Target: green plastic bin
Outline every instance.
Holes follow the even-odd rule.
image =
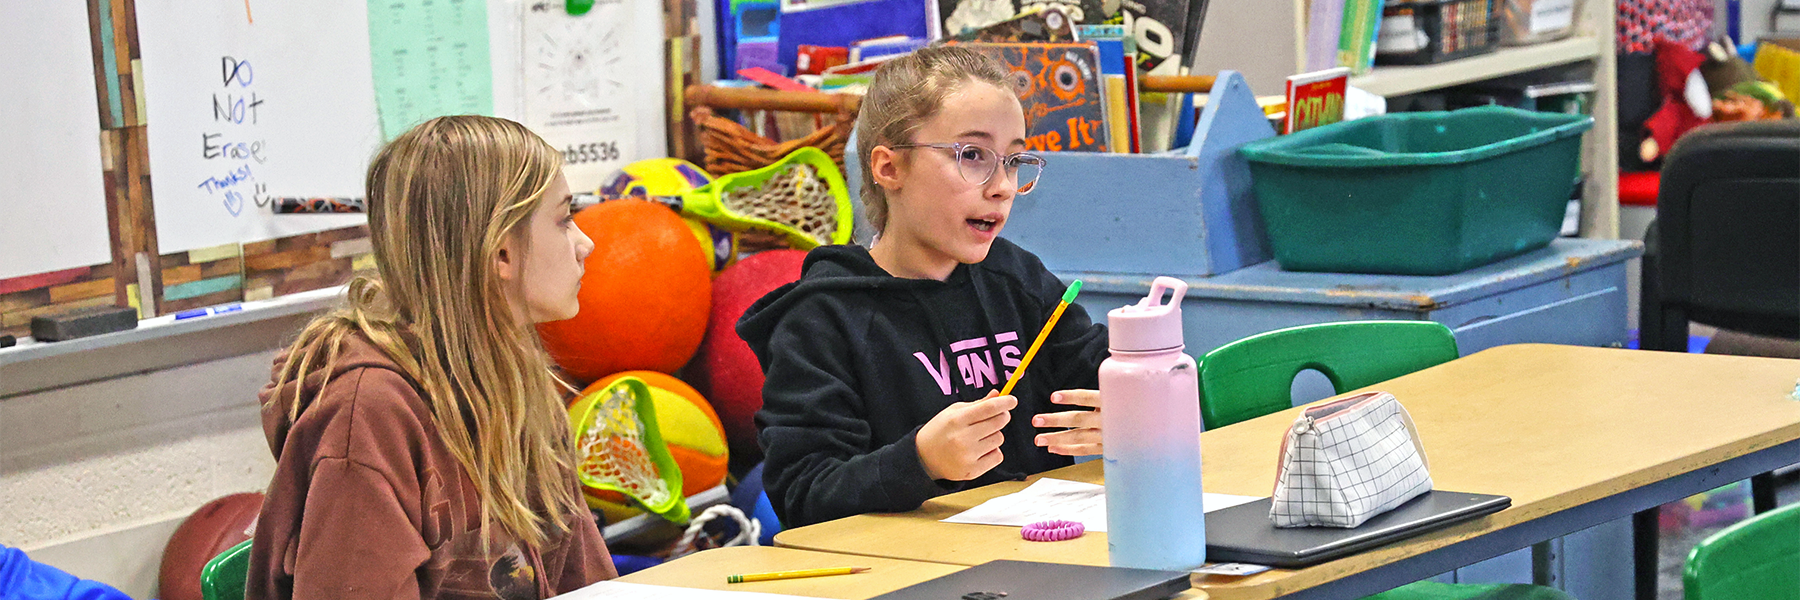
[[[1276,259],[1284,270],[1415,275],[1451,274],[1541,248],[1558,236],[1579,164],[1581,134],[1593,126],[1591,117],[1486,106],[1447,112],[1402,113],[1348,121],[1245,144],[1238,151],[1250,164],[1254,190]]]

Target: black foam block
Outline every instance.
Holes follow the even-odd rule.
[[[133,329],[138,325],[138,311],[130,307],[103,306],[81,309],[56,315],[34,317],[31,322],[32,336],[39,341],[61,341]]]

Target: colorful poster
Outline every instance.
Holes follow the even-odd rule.
[[[371,63],[382,132],[388,140],[422,122],[438,116],[462,114],[492,115],[494,104],[486,2],[482,0],[367,0]]]

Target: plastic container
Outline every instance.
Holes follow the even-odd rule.
[[[1388,2],[1383,10],[1375,61],[1379,65],[1409,65],[1432,64],[1492,52],[1500,43],[1500,20],[1496,5],[1502,0],[1421,0],[1405,2]]]
[[[1250,163],[1254,189],[1275,257],[1284,270],[1416,275],[1451,274],[1541,248],[1558,236],[1577,171],[1582,133],[1592,127],[1592,117],[1487,106],[1454,111],[1392,114],[1323,126],[1290,135],[1246,144],[1238,150]]]
[[[1193,358],[1185,354],[1180,306],[1188,284],[1171,277],[1156,277],[1148,295],[1136,304],[1108,312],[1110,357],[1101,364],[1098,376],[1102,405],[1109,561],[1111,566],[1184,571],[1200,567],[1205,561],[1205,521],[1202,494],[1198,370]]]
[[[1501,11],[1503,27],[1501,36],[1503,44],[1512,46],[1542,43],[1566,38],[1573,34],[1576,15],[1581,14],[1582,0],[1504,0]]]

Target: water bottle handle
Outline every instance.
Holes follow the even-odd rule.
[[[1165,276],[1159,276],[1154,279],[1151,290],[1144,299],[1142,305],[1146,308],[1153,308],[1174,305],[1180,305],[1189,286],[1181,279]],[[1173,297],[1167,302],[1162,302],[1164,292],[1173,290]]]

